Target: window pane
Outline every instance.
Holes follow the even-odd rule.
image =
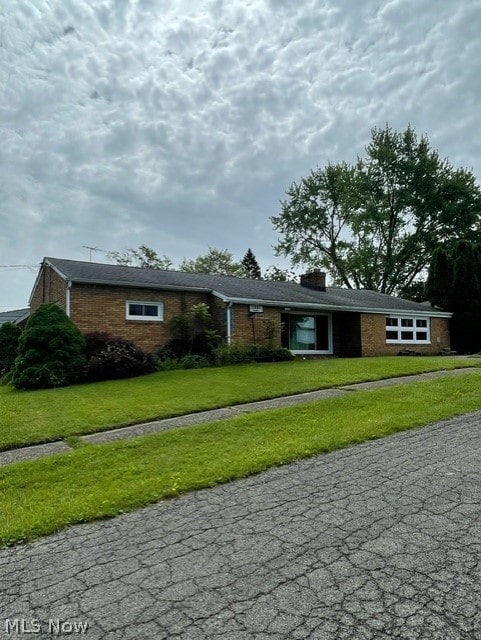
[[[401,334],[401,340],[411,341],[414,339],[414,335],[412,331],[402,331]]]
[[[425,319],[417,319],[416,322],[416,327],[423,328],[427,328],[427,320]]]
[[[155,303],[131,302],[127,301],[126,315],[126,319],[152,321],[163,321],[163,303]]]
[[[144,305],[144,315],[147,316],[153,316],[157,317],[158,315],[158,306],[156,305]]]
[[[294,350],[316,350],[316,341],[315,318],[312,316],[302,316],[294,317],[291,318],[291,323],[290,348]]]
[[[413,327],[413,319],[411,318],[402,318],[401,321],[401,326],[404,327]]]
[[[428,337],[427,336],[427,332],[416,332],[416,340],[421,341],[427,341]]]
[[[143,316],[142,315],[142,305],[138,304],[134,304],[130,303],[129,306],[129,315]]]
[[[397,327],[398,325],[398,318],[388,318],[390,317],[386,318],[386,326],[391,327]]]
[[[397,340],[398,338],[398,332],[396,331],[386,331],[386,340]]]

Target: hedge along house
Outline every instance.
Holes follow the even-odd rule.
[[[172,338],[169,321],[176,315],[187,312],[194,303],[208,304],[217,328],[230,344],[264,344],[270,340],[276,346],[285,346],[297,355],[330,355],[351,357],[395,354],[406,348],[425,354],[435,354],[450,346],[449,327],[450,314],[433,308],[427,303],[415,303],[372,291],[325,287],[325,273],[315,271],[301,276],[300,283],[269,281],[194,273],[188,273],[49,258],[44,258],[31,295],[30,306],[33,311],[42,303],[56,302],[70,317],[82,332],[103,331],[131,340],[144,349],[152,352],[162,347]]]

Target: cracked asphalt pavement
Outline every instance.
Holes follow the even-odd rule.
[[[19,623],[38,629],[35,637],[81,634],[71,628],[76,621],[89,624],[82,636],[90,639],[207,639],[244,640],[257,639],[379,640],[481,640],[481,412],[274,469],[249,478],[182,496],[111,520],[76,526],[35,542],[0,551],[0,637],[26,637]],[[62,633],[51,627],[51,620],[68,622]]]

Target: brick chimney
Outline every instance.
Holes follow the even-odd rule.
[[[326,273],[318,269],[315,269],[311,271],[301,275],[300,278],[300,282],[301,286],[308,288],[313,289],[320,291],[326,291]]]

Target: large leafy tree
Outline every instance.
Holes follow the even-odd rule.
[[[433,251],[446,237],[471,239],[479,224],[481,216],[481,190],[472,173],[462,168],[456,169],[431,148],[426,135],[419,138],[410,126],[401,134],[387,126],[383,129],[373,129],[371,141],[366,148],[366,156],[352,166],[345,163],[330,164],[289,187],[280,215],[270,218],[275,228],[281,235],[276,248],[277,254],[289,256],[293,265],[302,264],[312,267],[322,266],[329,271],[334,283],[351,288],[365,288],[391,294],[410,286],[428,266]]]

